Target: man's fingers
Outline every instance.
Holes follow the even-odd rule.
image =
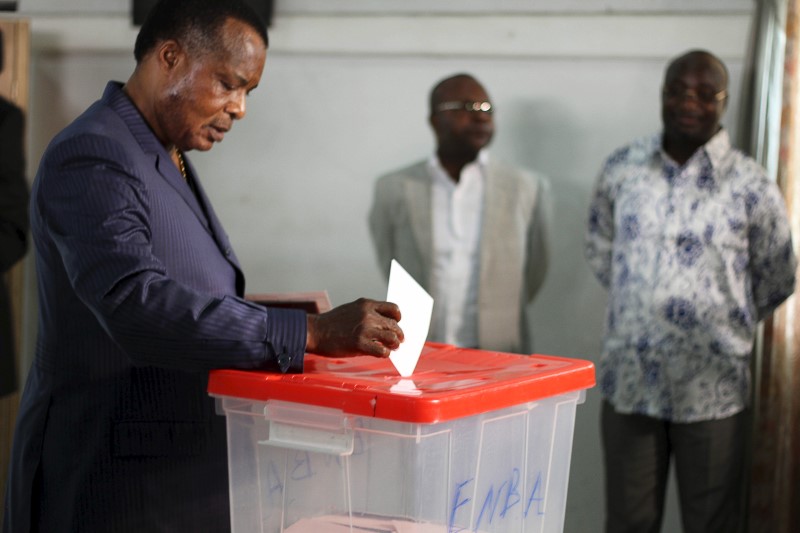
[[[379,330],[375,332],[374,340],[390,350],[394,350],[397,349],[402,341],[402,332],[398,326],[397,331],[391,330]]]
[[[358,345],[359,350],[362,354],[372,356],[384,358],[388,357],[391,353],[391,350],[379,341],[375,339],[370,340],[364,339]]]
[[[375,311],[379,314],[383,316],[394,320],[399,322],[401,318],[401,313],[399,308],[396,304],[389,302],[377,302],[375,307]]]
[[[398,323],[401,315],[397,305],[389,302],[381,302],[362,298],[309,320],[308,348],[328,355],[349,356],[362,354],[380,357],[388,357],[392,351],[398,348],[404,339],[404,334]]]
[[[396,320],[389,318],[381,317],[380,321],[371,328],[367,328],[365,332],[365,336],[379,341],[391,349],[396,349],[404,339],[404,333]]]

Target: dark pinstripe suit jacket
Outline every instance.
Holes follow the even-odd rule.
[[[266,309],[242,300],[244,280],[229,242],[199,183],[194,195],[119,84],[111,82],[100,100],[53,140],[43,158],[32,189],[31,216],[39,285],[40,323],[36,357],[23,396],[15,437],[4,528],[5,533],[78,531],[209,532],[229,530],[225,426],[205,391],[208,369],[223,367],[274,367],[284,371],[301,370],[305,342],[305,314],[292,310]]]

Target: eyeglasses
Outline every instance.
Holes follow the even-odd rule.
[[[705,89],[701,88],[697,90],[679,87],[663,87],[663,96],[667,99],[675,101],[684,99],[691,95],[699,101],[705,104],[711,104],[721,101],[727,97],[727,91],[723,90],[715,93],[713,89]]]
[[[435,112],[438,112],[451,110],[473,112],[478,112],[490,114],[494,113],[494,107],[489,101],[477,102],[449,101],[451,102],[443,102],[439,104],[434,108]]]

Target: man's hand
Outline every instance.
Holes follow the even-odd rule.
[[[317,315],[308,314],[307,341],[306,351],[323,355],[342,356],[369,355],[379,357],[388,357],[393,350],[398,348],[404,337],[403,333],[398,324],[401,316],[398,306],[392,303],[362,298],[335,308],[325,313]]]

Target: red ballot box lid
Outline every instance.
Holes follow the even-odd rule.
[[[305,354],[303,374],[283,374],[274,372],[245,370],[215,370],[210,373],[208,391],[213,396],[223,396],[262,401],[277,400],[338,409],[350,414],[414,423],[436,423],[471,416],[595,386],[594,365],[591,361],[535,354],[530,356],[462,348],[444,344],[426,343],[413,375],[405,379],[399,375],[390,360],[364,356],[345,358],[330,358],[312,354]]]

